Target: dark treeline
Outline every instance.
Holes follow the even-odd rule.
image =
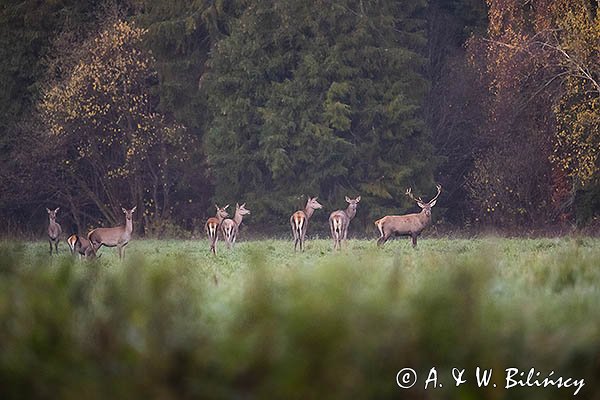
[[[278,1],[212,0],[134,0],[110,2],[63,0],[48,2],[27,0],[0,4],[0,210],[4,231],[39,235],[46,223],[45,207],[61,207],[59,218],[65,230],[85,232],[88,227],[122,222],[121,207],[138,206],[137,231],[149,235],[182,235],[202,229],[204,220],[214,213],[214,204],[245,202],[252,211],[255,232],[283,232],[290,214],[315,194],[328,210],[314,217],[324,220],[330,211],[344,207],[344,196],[363,196],[354,226],[357,232],[372,232],[372,220],[385,214],[416,210],[404,192],[409,186],[426,200],[435,194],[436,182],[444,188],[435,211],[436,223],[449,229],[565,229],[598,227],[600,203],[599,162],[600,137],[600,22],[596,0],[403,0]]]

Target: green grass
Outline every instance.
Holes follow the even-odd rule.
[[[331,240],[308,240],[305,253],[294,253],[292,241],[269,240],[238,243],[232,252],[219,243],[219,255],[212,257],[206,241],[176,241],[132,240],[121,264],[115,249],[101,249],[102,257],[95,262],[74,261],[62,243],[62,254],[49,258],[45,242],[1,245],[0,255],[0,398],[9,398],[245,398],[356,398],[561,399],[573,396],[573,388],[504,388],[504,369],[512,367],[541,371],[541,380],[553,369],[556,376],[586,379],[579,398],[600,398],[600,240],[592,238],[522,239],[485,238],[472,240],[422,239],[414,250],[407,239],[389,242],[378,250],[374,241],[350,240],[341,252],[333,252]],[[396,373],[407,366],[420,373],[415,388],[405,391],[396,385]],[[493,368],[497,387],[478,388],[474,379],[475,367]],[[443,388],[423,390],[429,368],[436,366]],[[451,373],[452,368],[465,368],[468,382],[456,388]]]

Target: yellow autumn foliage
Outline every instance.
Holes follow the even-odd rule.
[[[78,152],[71,153],[76,159],[97,158],[109,160],[106,174],[111,177],[126,176],[135,170],[135,163],[145,159],[149,150],[160,140],[164,140],[167,126],[162,116],[154,111],[149,82],[156,80],[156,72],[153,68],[154,61],[149,53],[142,48],[142,40],[147,31],[130,22],[117,21],[85,44],[81,57],[65,80],[48,88],[43,95],[40,105],[41,113],[48,127],[50,138],[66,138],[77,145]]]
[[[560,34],[557,49],[558,59],[563,71],[568,71],[564,83],[564,91],[554,110],[558,124],[558,130],[552,160],[583,185],[599,180],[600,126],[600,17],[598,12],[594,13],[580,0],[559,0],[554,5],[554,13]]]

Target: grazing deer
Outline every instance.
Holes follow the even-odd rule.
[[[205,229],[209,239],[210,243],[210,249],[213,254],[216,255],[216,245],[218,238],[218,231],[220,226],[224,219],[230,217],[226,210],[230,206],[228,205],[222,208],[215,204],[216,210],[216,216],[208,219],[205,225]]]
[[[122,260],[124,253],[124,248],[128,243],[130,241],[133,229],[132,214],[136,211],[137,206],[129,210],[122,208],[123,213],[125,214],[126,222],[124,226],[121,226],[109,228],[97,228],[88,233],[88,239],[92,245],[94,253],[103,245],[109,247],[118,247],[119,257]]]
[[[235,243],[238,231],[243,219],[243,216],[250,214],[250,210],[245,208],[245,203],[241,205],[236,203],[236,209],[235,214],[233,219],[226,219],[222,221],[221,226],[221,230],[225,241],[227,245],[228,249],[231,249]]]
[[[51,209],[46,208],[49,218],[49,223],[47,231],[50,248],[50,254],[52,254],[52,247],[54,242],[55,250],[56,254],[58,254],[58,243],[60,239],[60,236],[62,232],[61,226],[56,221],[56,215],[60,208],[60,206],[54,210],[49,210]]]
[[[413,247],[417,246],[417,238],[420,234],[431,222],[431,209],[435,204],[441,192],[441,185],[437,184],[437,193],[435,197],[426,204],[421,198],[415,198],[412,193],[411,188],[407,189],[406,193],[412,200],[416,201],[419,206],[422,210],[420,213],[416,213],[399,216],[386,216],[376,221],[375,224],[380,232],[380,236],[377,241],[378,246],[382,246],[389,238],[393,234],[396,236],[411,236]]]
[[[347,240],[347,234],[350,221],[355,217],[357,210],[357,206],[361,199],[361,195],[355,199],[351,199],[347,196],[345,196],[345,200],[349,204],[346,210],[338,210],[331,213],[329,219],[329,223],[332,237],[334,241],[334,249],[341,249],[341,240]]]
[[[93,247],[91,243],[87,238],[76,234],[72,234],[67,240],[67,244],[68,244],[72,254],[79,254],[80,259],[82,258],[91,259],[97,257]]]
[[[295,244],[294,248],[296,252],[298,244],[300,244],[300,250],[303,251],[304,247],[303,245],[307,229],[308,221],[312,216],[315,210],[322,208],[322,205],[317,201],[318,197],[313,198],[309,197],[304,210],[301,210],[294,212],[290,218],[290,222],[294,238]]]

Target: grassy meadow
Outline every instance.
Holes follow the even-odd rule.
[[[546,239],[422,239],[414,250],[407,239],[391,241],[379,250],[373,240],[350,240],[341,252],[333,252],[331,240],[308,240],[305,253],[294,253],[291,240],[240,241],[231,252],[220,241],[218,256],[210,255],[208,241],[132,240],[121,263],[115,249],[101,248],[101,258],[93,262],[74,260],[63,241],[58,256],[48,256],[48,242],[1,243],[0,253],[0,399],[46,398],[59,399],[81,398],[240,399],[286,398],[295,399],[351,398],[460,399],[561,399],[574,397],[575,387],[506,387],[506,368],[517,368],[526,375],[534,367],[537,379],[564,377],[586,382],[575,397],[600,400],[600,239],[583,237]],[[419,379],[411,389],[400,388],[396,380],[399,370],[412,367]],[[475,368],[493,370],[491,383],[478,387]],[[464,369],[464,383],[456,387],[452,368]],[[424,386],[434,367],[438,379]]]

